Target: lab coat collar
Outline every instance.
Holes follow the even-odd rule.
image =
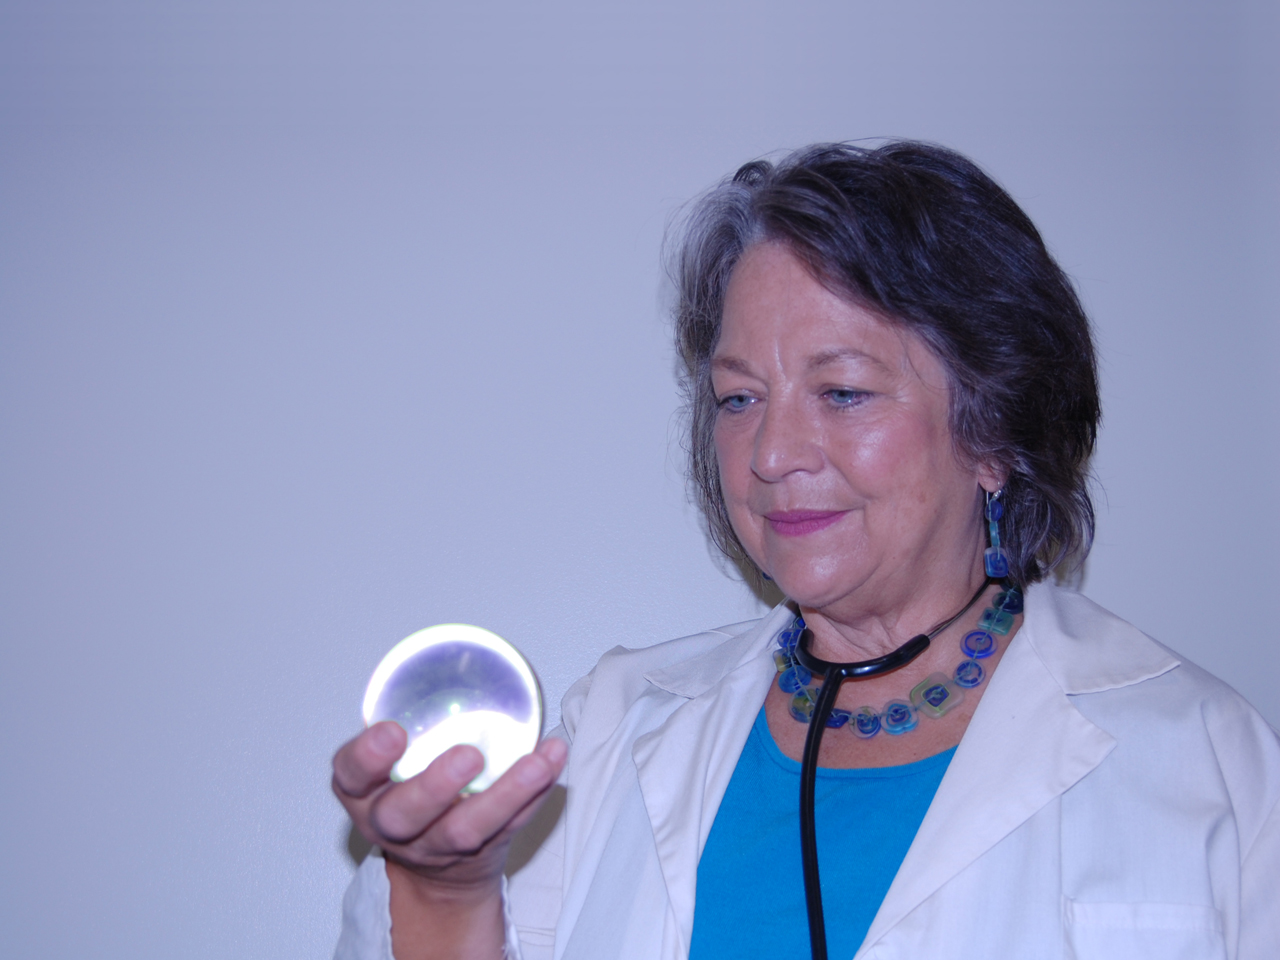
[[[1165,648],[1128,623],[1076,592],[1045,584],[1035,584],[1026,593],[1027,625],[1020,632],[1034,647],[1045,667],[1068,695],[1095,693],[1131,685],[1160,675],[1178,666],[1181,662]]]
[[[794,611],[784,603],[774,608],[767,616],[757,622],[734,643],[718,644],[702,654],[647,672],[644,678],[662,690],[690,700],[703,695],[736,669],[760,658],[770,650],[773,639],[795,616]]]

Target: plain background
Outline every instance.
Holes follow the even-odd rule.
[[[608,647],[651,642],[760,613],[754,598],[714,563],[686,496],[658,249],[678,205],[752,157],[817,140],[911,135],[969,152],[1023,203],[1080,289],[1098,328],[1106,419],[1096,463],[1099,527],[1083,590],[1229,682],[1280,723],[1280,660],[1277,656],[1280,172],[1277,4],[1167,0],[808,2],[493,3],[300,0],[22,0],[0,9],[0,926],[6,958],[325,957],[336,939],[340,896],[353,868],[345,820],[327,785],[330,752],[357,729],[362,685],[381,654],[409,631],[443,620],[477,621],[517,642],[538,666],[551,702]]]

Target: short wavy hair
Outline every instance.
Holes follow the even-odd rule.
[[[1094,512],[1088,489],[1088,461],[1094,449],[1100,415],[1095,352],[1088,321],[1071,282],[1050,255],[1034,225],[1010,196],[970,160],[938,145],[894,140],[875,147],[822,143],[796,151],[775,164],[757,159],[692,203],[671,247],[669,268],[677,290],[676,333],[689,426],[690,482],[713,543],[731,559],[759,574],[731,526],[722,493],[713,440],[716,407],[710,373],[730,275],[746,249],[761,242],[785,243],[831,291],[918,335],[941,360],[949,376],[951,433],[960,453],[972,462],[995,463],[1006,471],[1004,537],[1013,581],[1022,585],[1077,566],[1088,553],[1094,533]]]

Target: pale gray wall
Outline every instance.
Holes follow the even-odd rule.
[[[1078,2],[504,3],[23,0],[0,10],[0,770],[0,950],[6,957],[269,958],[326,956],[336,935],[338,899],[351,871],[344,820],[326,785],[329,753],[357,728],[361,687],[381,652],[411,630],[440,620],[472,620],[505,634],[531,654],[553,700],[610,645],[639,645],[758,612],[751,596],[716,570],[683,493],[657,253],[666,220],[679,203],[753,155],[815,140],[895,135],[936,139],[974,155],[1024,203],[1079,286],[1099,328],[1105,394],[1099,536],[1085,591],[1231,682],[1280,722],[1276,618],[1280,215],[1275,3]]]

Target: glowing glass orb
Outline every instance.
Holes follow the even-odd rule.
[[[408,748],[392,770],[392,779],[402,781],[418,774],[449,747],[463,743],[475,745],[485,757],[485,769],[465,788],[468,793],[483,790],[501,776],[516,760],[535,749],[541,734],[544,710],[539,684],[529,664],[514,646],[488,630],[465,624],[442,624],[418,631],[394,646],[377,666],[369,682],[363,702],[363,715],[366,725],[394,719],[408,734]]]

